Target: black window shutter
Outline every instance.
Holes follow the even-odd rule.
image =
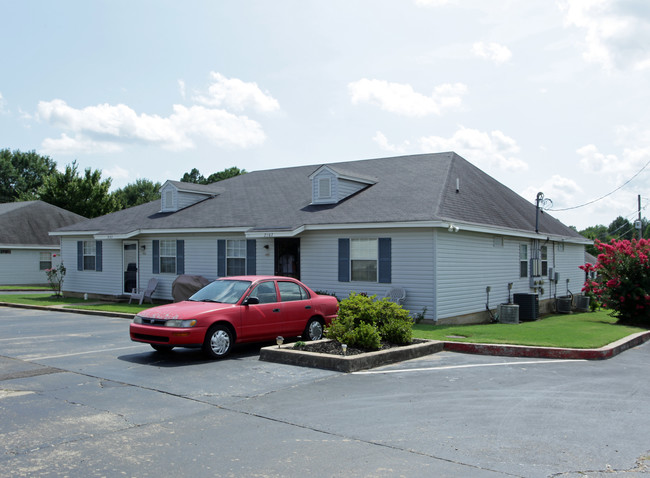
[[[338,243],[338,278],[339,282],[350,282],[350,240],[347,238],[339,238]]]
[[[176,240],[176,274],[181,275],[185,273],[184,264],[184,240]]]
[[[152,243],[152,247],[153,251],[152,256],[152,273],[155,274],[159,274],[160,269],[160,265],[159,254],[160,256],[159,247],[159,240],[153,240]]]
[[[96,262],[95,269],[98,273],[102,271],[102,258],[103,256],[102,241],[96,241]]]
[[[217,277],[226,277],[226,240],[217,240]]]
[[[84,269],[83,250],[83,241],[77,241],[77,270],[81,271]]]
[[[246,265],[246,273],[249,275],[256,275],[256,240],[250,238],[247,242]]]
[[[379,258],[378,265],[378,283],[391,283],[391,238],[378,238],[378,254]]]

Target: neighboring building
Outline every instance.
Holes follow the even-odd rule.
[[[60,263],[60,241],[58,237],[49,236],[49,231],[86,220],[84,217],[41,201],[27,201],[0,204],[0,285],[14,285],[47,284],[45,270]]]
[[[56,230],[69,271],[63,288],[69,293],[119,296],[137,285],[145,285],[152,276],[160,280],[154,298],[171,299],[171,284],[179,274],[195,274],[211,278],[247,273],[288,275],[299,278],[315,290],[334,292],[341,299],[353,291],[382,295],[391,287],[405,287],[407,294],[404,305],[414,315],[426,309],[425,319],[440,321],[485,321],[488,286],[491,309],[506,301],[511,293],[537,293],[541,301],[565,294],[565,286],[579,292],[584,276],[578,266],[584,263],[585,238],[452,152],[255,171],[207,186],[168,181],[160,188],[162,199]]]

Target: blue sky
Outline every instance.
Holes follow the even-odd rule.
[[[554,217],[579,228],[609,223],[618,215],[635,220],[638,194],[642,196],[643,216],[647,214],[650,149],[650,4],[645,0],[447,0],[143,1],[0,1],[1,34],[0,59],[0,148],[31,150],[51,156],[61,169],[76,159],[81,169],[100,169],[119,188],[140,178],[164,182],[197,167],[205,176],[232,166],[254,170],[453,150],[532,202],[539,190],[553,201]],[[575,209],[610,192],[635,177],[608,198]]]

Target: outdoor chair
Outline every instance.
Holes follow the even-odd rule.
[[[397,304],[402,305],[406,297],[406,289],[399,287],[390,288],[386,293],[384,297]]]
[[[135,299],[139,299],[140,306],[146,298],[153,305],[152,296],[158,284],[158,279],[154,278],[151,278],[148,283],[146,289],[139,291],[134,288],[130,294],[129,304]]]

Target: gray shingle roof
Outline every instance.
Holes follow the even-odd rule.
[[[49,232],[61,227],[85,221],[85,217],[79,215],[42,201],[25,201],[21,202],[5,203],[0,204],[0,244],[5,245],[40,246],[54,245],[59,246],[59,237],[49,236]]]
[[[415,221],[446,221],[531,232],[535,231],[535,204],[521,197],[453,152],[447,152],[336,163],[329,166],[355,176],[376,178],[377,182],[337,204],[323,205],[311,205],[311,183],[308,177],[322,165],[303,166],[251,172],[216,183],[222,188],[219,195],[173,213],[160,213],[160,201],[153,202],[63,228],[58,232],[91,231],[106,234],[127,234],[136,231],[239,227],[261,230],[291,230],[307,225],[408,222]],[[539,215],[539,233],[578,238],[582,236],[546,213]],[[456,193],[457,178],[461,189]]]

